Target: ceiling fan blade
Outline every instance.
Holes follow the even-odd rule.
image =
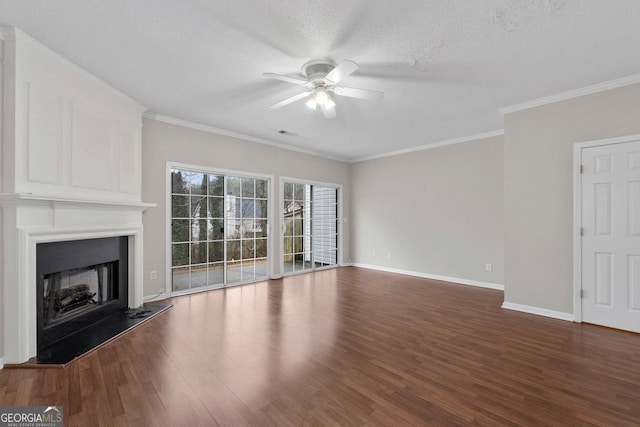
[[[380,91],[362,89],[346,87],[333,87],[332,91],[337,95],[356,98],[375,101],[383,99],[384,93]]]
[[[336,114],[335,107],[328,108],[326,105],[321,105],[321,109],[323,113],[325,118],[329,119],[337,117],[336,116]]]
[[[346,77],[351,74],[359,68],[358,64],[352,61],[348,60],[343,60],[325,76],[325,80],[329,81],[331,85],[332,84],[336,84],[340,81]]]
[[[264,77],[276,79],[290,83],[291,83],[304,86],[308,86],[309,82],[306,80],[294,77],[273,73],[263,73]]]
[[[308,91],[293,96],[285,99],[281,101],[270,106],[271,109],[277,109],[287,105],[294,102],[298,100],[306,97],[313,93],[313,91]]]

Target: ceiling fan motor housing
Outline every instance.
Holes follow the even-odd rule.
[[[330,71],[334,69],[336,65],[335,62],[325,58],[326,59],[319,59],[310,61],[304,64],[301,69],[302,74],[310,80],[315,85],[315,80],[322,80]]]

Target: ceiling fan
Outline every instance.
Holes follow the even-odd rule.
[[[306,106],[314,110],[319,106],[327,119],[336,117],[335,104],[329,93],[333,93],[336,95],[368,100],[379,100],[383,98],[384,92],[340,86],[336,85],[359,68],[358,64],[349,60],[344,60],[338,64],[328,59],[317,59],[305,63],[301,69],[302,74],[306,79],[273,73],[264,73],[263,76],[280,80],[306,87],[306,91],[285,99],[270,106],[271,109],[277,109],[309,96]]]

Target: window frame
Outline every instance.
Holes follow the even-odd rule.
[[[274,196],[274,175],[232,170],[177,162],[167,161],[165,175],[165,199],[165,224],[166,228],[165,251],[165,294],[175,296],[241,285],[258,282],[271,278],[274,270],[273,216]],[[230,176],[244,178],[263,179],[267,181],[267,217],[266,243],[267,251],[267,276],[227,283],[226,268],[228,261],[226,257],[226,244],[229,240],[226,236],[226,224],[225,222],[224,251],[223,263],[225,272],[222,285],[208,285],[176,291],[173,288],[173,278],[172,269],[173,265],[172,252],[172,195],[173,195],[171,171],[175,169],[206,174],[224,176],[225,180],[224,188],[227,189],[226,178]],[[226,194],[223,194],[223,206],[226,201]],[[265,200],[263,199],[255,199],[255,194],[253,200]],[[227,220],[226,216],[223,221]]]
[[[339,184],[284,176],[279,176],[279,186],[277,214],[280,226],[279,240],[280,250],[278,254],[280,266],[280,271],[283,277],[317,271],[325,270],[343,266],[343,192],[343,185]],[[336,202],[337,204],[337,248],[336,264],[319,267],[313,266],[312,268],[289,272],[285,272],[284,248],[285,232],[285,216],[283,207],[284,199],[284,182],[289,182],[296,184],[333,188],[337,190]]]

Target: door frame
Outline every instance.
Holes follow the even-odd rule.
[[[279,254],[280,272],[282,276],[286,276],[305,273],[319,270],[339,267],[343,266],[343,185],[338,184],[284,176],[280,176],[279,182],[277,216],[279,224],[279,239],[280,245]],[[337,204],[337,231],[338,235],[337,248],[338,253],[335,266],[331,266],[318,269],[314,267],[313,269],[303,271],[299,273],[298,272],[284,274],[284,259],[283,255],[284,241],[284,215],[282,207],[282,203],[284,195],[284,181],[300,184],[334,188],[338,189]]]
[[[243,285],[249,283],[265,280],[263,279],[246,282],[239,282],[228,286],[225,282],[222,287],[214,288],[206,286],[201,289],[175,292],[172,286],[171,217],[171,169],[182,169],[205,173],[220,174],[225,176],[234,176],[266,179],[268,183],[267,216],[268,223],[267,234],[267,248],[268,252],[267,275],[267,279],[273,278],[274,266],[274,260],[273,256],[274,252],[273,225],[274,217],[273,213],[274,205],[274,183],[275,179],[274,175],[226,169],[171,161],[167,161],[165,165],[165,231],[166,235],[165,244],[165,294],[169,296],[176,296],[194,293],[216,289],[222,289],[230,287]],[[226,266],[224,280],[226,281]],[[225,245],[225,255],[226,253],[226,243]]]
[[[580,169],[582,162],[582,154],[584,149],[607,145],[621,144],[640,140],[640,134],[574,143],[573,179],[573,200],[574,204],[573,233],[573,242],[574,276],[573,290],[574,298],[574,321],[582,324],[582,300],[581,296],[582,284],[582,240],[580,231],[582,226],[582,177]]]

